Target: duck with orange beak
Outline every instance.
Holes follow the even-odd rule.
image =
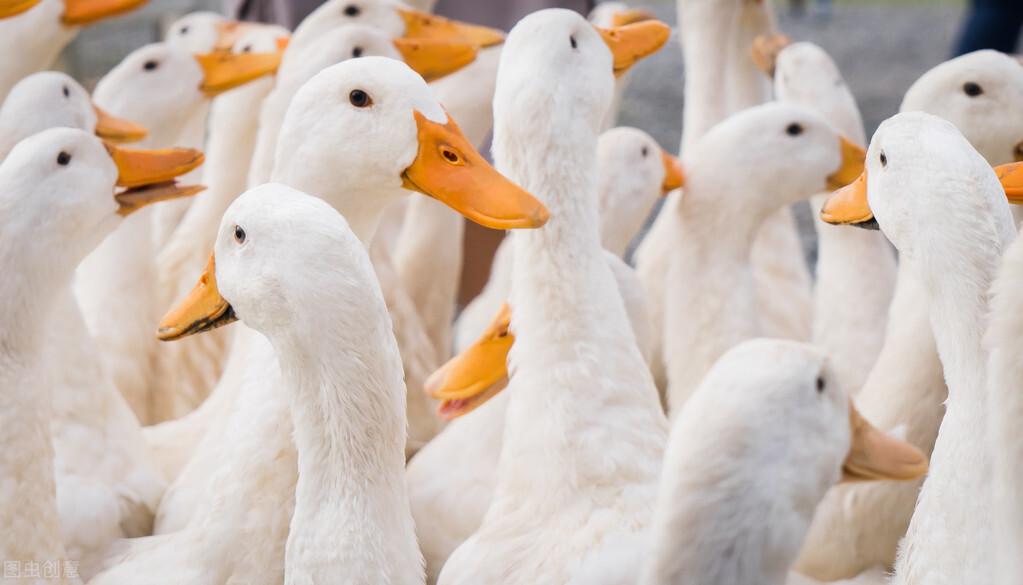
[[[30,74],[49,68],[63,49],[74,39],[82,27],[135,9],[144,4],[146,0],[2,0],[0,4],[0,50],[7,56],[0,65],[0,100],[2,100],[16,83]]]

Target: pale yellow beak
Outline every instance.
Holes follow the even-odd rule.
[[[203,71],[204,77],[201,88],[206,95],[212,97],[241,86],[264,76],[275,74],[282,60],[283,49],[269,53],[234,53],[219,51],[195,56]]]
[[[119,205],[118,215],[126,216],[152,203],[194,195],[205,188],[200,186],[179,186],[174,182],[175,178],[197,168],[204,160],[203,154],[195,149],[178,148],[155,150],[128,150],[107,143],[106,147],[118,170],[117,186],[127,188],[113,196]]]
[[[106,112],[97,106],[93,105],[97,118],[95,132],[97,136],[108,142],[120,143],[131,142],[135,142],[143,139],[147,134],[147,129],[139,125],[124,119],[116,117]]]
[[[860,174],[864,172],[866,153],[864,149],[850,141],[844,137],[840,137],[840,143],[841,163],[839,169],[834,173],[828,177],[827,186],[829,190],[834,190],[845,186],[855,181]]]
[[[928,471],[928,461],[921,451],[911,444],[894,438],[873,427],[858,411],[850,401],[849,415],[851,434],[851,443],[849,452],[843,464],[843,482],[878,480],[911,480],[922,476]]]
[[[471,412],[499,393],[507,384],[507,356],[514,342],[514,336],[509,332],[511,315],[510,307],[505,303],[481,337],[470,347],[450,360],[428,378],[424,388],[428,395],[442,402],[437,411],[443,417],[450,420]]]
[[[146,0],[64,0],[65,9],[62,19],[63,24],[70,26],[77,26],[86,25],[131,11],[145,4]]]
[[[664,179],[662,183],[662,195],[666,195],[670,192],[680,188],[684,185],[685,179],[683,168],[681,163],[677,158],[662,150],[662,161],[664,168]]]
[[[661,48],[667,41],[670,36],[670,27],[658,20],[649,20],[632,24],[611,28],[594,27],[599,33],[611,51],[613,58],[613,71],[616,77],[621,76],[640,60],[652,54]]]
[[[1008,201],[1013,204],[1023,204],[1023,162],[1017,162],[997,166],[994,169],[1005,191]]]
[[[418,73],[428,82],[438,79],[455,72],[474,61],[478,51],[477,46],[466,41],[450,40],[411,39],[400,38],[393,41],[406,64]]]
[[[821,209],[820,216],[821,220],[827,223],[837,225],[855,225],[876,226],[872,210],[869,205],[867,190],[867,174],[865,170],[854,182],[834,192],[825,202]]]
[[[620,27],[645,21],[657,19],[651,11],[643,9],[627,9],[613,13],[611,19],[611,23],[612,27]]]
[[[781,33],[759,34],[754,40],[751,50],[751,56],[754,63],[758,68],[769,76],[773,78],[775,71],[777,59],[782,50],[791,44],[789,37]]]
[[[197,284],[185,299],[163,317],[160,323],[157,334],[158,339],[165,341],[177,340],[190,335],[207,331],[229,324],[237,320],[231,305],[220,295],[216,280],[215,259],[212,253],[209,261]]]
[[[404,187],[436,198],[467,218],[483,226],[498,230],[541,227],[549,217],[549,212],[541,202],[499,173],[485,160],[464,136],[450,116],[446,124],[435,123],[417,111],[414,113],[418,131],[419,150],[415,159],[402,175]]]
[[[0,19],[8,18],[16,16],[31,9],[41,2],[41,0],[0,0]]]
[[[456,40],[465,41],[482,48],[493,46],[504,42],[505,35],[502,31],[492,28],[465,23],[409,9],[397,9],[405,23],[405,30],[402,38],[409,39],[426,39],[447,41]]]

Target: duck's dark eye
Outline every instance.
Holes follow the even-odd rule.
[[[56,160],[58,165],[63,166],[67,166],[70,162],[72,157],[69,153],[65,151],[61,151],[58,155]]]
[[[187,34],[189,31],[189,26],[185,25],[179,29],[179,33],[183,35]]]
[[[881,152],[879,156],[880,164],[881,162],[882,167],[886,167],[887,165],[887,158],[885,153]]]
[[[361,47],[354,47],[352,51],[352,57],[355,58],[359,58],[363,55],[364,51],[365,50]]]
[[[576,39],[574,36],[570,36],[570,44],[573,49],[577,49],[578,47]]]
[[[350,17],[354,17],[358,16],[361,12],[361,10],[358,6],[354,5],[347,5],[344,9],[344,15]]]
[[[798,123],[790,123],[786,129],[786,133],[790,136],[797,136],[801,134],[804,130],[803,126]]]
[[[642,146],[641,153],[644,158],[648,157],[649,151],[648,147],[644,146],[643,148]]]
[[[974,82],[968,82],[963,85],[963,90],[966,95],[970,97],[975,97],[980,95],[984,92],[982,87],[978,84]]]
[[[816,389],[818,393],[823,393],[826,387],[826,383],[823,376],[818,376],[816,383]]]
[[[373,103],[370,97],[364,90],[356,89],[351,91],[349,98],[352,105],[359,108],[364,108],[369,106]]]
[[[146,62],[145,61],[143,68],[147,71],[152,71],[158,68],[159,64],[156,60],[151,60]]]
[[[245,242],[246,238],[246,234],[244,230],[241,226],[236,225],[234,229],[234,238],[237,243],[241,244]]]
[[[251,53],[252,51],[252,45],[245,45],[242,49],[242,53]]]
[[[63,92],[64,97],[69,98],[70,96],[70,91],[69,87],[65,85],[62,89],[62,94]]]

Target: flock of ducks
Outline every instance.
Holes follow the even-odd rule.
[[[923,74],[868,143],[856,102],[827,52],[776,33],[770,3],[759,0],[677,0],[686,73],[683,157],[677,160],[640,129],[613,127],[633,66],[668,42],[671,30],[648,12],[608,1],[588,17],[556,8],[527,15],[509,33],[433,16],[431,0],[328,0],[295,29],[231,21],[212,13],[192,13],[171,25],[164,41],[136,49],[89,91],[65,74],[46,70],[82,26],[134,9],[145,0],[0,0],[0,198],[0,548],[5,582],[123,584],[759,585],[833,582],[1015,585],[1023,581],[1023,433],[1023,251],[1010,205],[1023,199],[1023,65],[1011,56],[984,50],[948,61]],[[484,291],[456,316],[464,220],[507,231]],[[819,251],[814,279],[803,258],[789,207],[803,200],[816,210]],[[661,195],[668,197],[629,265],[626,255]],[[478,151],[492,131],[493,167]]]

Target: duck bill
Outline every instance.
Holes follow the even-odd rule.
[[[608,28],[595,27],[611,51],[613,59],[613,71],[616,77],[623,75],[637,62],[659,50],[667,41],[670,36],[670,26],[654,19],[618,27]]]
[[[449,420],[459,417],[479,407],[506,387],[508,378],[507,356],[514,342],[514,337],[509,331],[511,315],[510,307],[505,303],[498,314],[481,337],[470,347],[450,360],[428,378],[424,389],[430,397],[441,401],[438,411],[439,415]]]
[[[485,160],[463,135],[453,120],[449,116],[446,125],[431,121],[415,110],[419,148],[415,160],[402,174],[404,188],[436,198],[469,219],[485,227],[500,229],[536,228],[545,224],[550,213],[541,202],[499,173]]]
[[[41,0],[0,0],[0,19],[11,18],[29,10],[39,4]]]
[[[393,41],[394,45],[401,55],[406,64],[418,73],[428,82],[436,80],[459,70],[475,60],[478,52],[476,45],[464,41],[454,40],[405,39],[401,38]]]
[[[751,49],[751,57],[755,65],[769,77],[773,78],[775,73],[777,58],[784,49],[792,43],[788,36],[781,33],[759,34],[754,40]]]
[[[201,165],[204,159],[203,155],[199,150],[180,148],[153,150],[134,150],[124,149],[107,143],[106,147],[118,170],[117,185],[126,189],[116,194],[115,199],[119,204],[118,214],[126,216],[149,204],[192,195],[202,190],[200,186],[179,186],[174,182],[175,178],[188,172]]]
[[[662,150],[662,161],[664,168],[664,179],[662,183],[662,194],[666,195],[672,191],[680,188],[684,185],[685,179],[684,171],[681,162],[675,157]]]
[[[851,432],[851,445],[843,465],[842,481],[847,482],[879,480],[912,480],[922,476],[928,471],[928,461],[921,451],[909,443],[893,438],[874,427],[862,416],[850,401],[849,414],[849,421]]]
[[[221,51],[215,51],[211,53],[195,56],[203,71],[204,78],[200,88],[207,96],[212,97],[241,86],[262,77],[276,73],[282,59],[283,51],[279,51],[268,53],[232,53]]]
[[[827,186],[829,190],[834,190],[839,189],[854,182],[864,171],[866,153],[864,149],[844,137],[839,137],[840,144],[841,164],[837,171],[828,177],[827,182]]]
[[[122,143],[139,141],[146,137],[148,130],[144,127],[124,119],[113,116],[95,105],[93,105],[97,118],[95,130],[96,135],[107,142]]]
[[[412,39],[455,40],[466,41],[480,48],[484,48],[504,43],[505,35],[502,31],[492,28],[465,23],[409,9],[397,9],[405,24],[403,38]]]
[[[145,4],[145,0],[64,0],[65,9],[61,21],[68,26],[77,26],[86,25],[131,11]]]
[[[643,9],[625,9],[614,13],[611,17],[611,23],[613,27],[620,27],[637,23],[656,19],[656,17],[651,11]]]
[[[213,49],[220,52],[230,52],[233,47],[244,31],[241,22],[230,20],[225,20],[216,24],[216,38]]]
[[[994,170],[1005,191],[1008,201],[1013,204],[1023,204],[1023,162],[1017,162],[997,166]]]
[[[834,192],[825,202],[820,211],[820,217],[822,221],[835,225],[853,225],[870,229],[879,229],[869,204],[867,194],[867,176],[865,171],[852,183]]]
[[[163,341],[172,341],[198,333],[206,332],[237,321],[233,308],[220,294],[216,280],[215,259],[211,253],[209,261],[197,284],[185,299],[163,317],[158,327],[157,338]]]

